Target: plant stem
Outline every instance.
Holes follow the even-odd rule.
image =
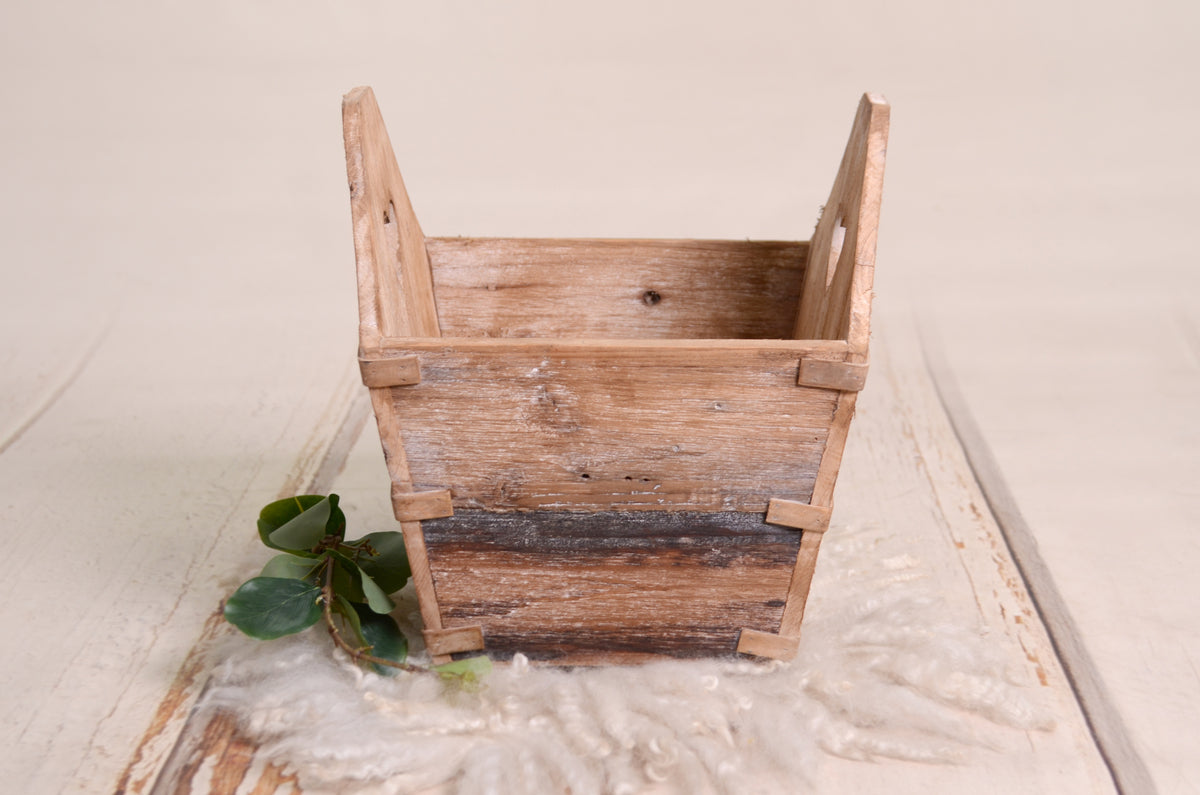
[[[334,562],[332,558],[327,558],[326,563],[325,579],[322,591],[323,611],[324,619],[330,634],[337,646],[348,654],[357,662],[362,661],[394,668],[412,673],[420,673],[438,675],[433,671],[423,667],[381,658],[371,654],[363,649],[352,646],[344,640],[337,628],[333,618],[332,605],[334,600],[333,583]]]

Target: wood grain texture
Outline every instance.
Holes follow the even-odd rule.
[[[629,655],[706,656],[735,653],[741,628],[777,632],[801,534],[765,525],[761,516],[737,513],[625,512],[583,514],[545,511],[509,514],[462,510],[453,517],[423,524],[443,623],[447,627],[482,624],[488,655],[504,657],[520,651],[533,659],[570,663],[577,658],[594,663],[608,654]]]
[[[402,486],[393,485],[392,498],[395,518],[401,522],[418,522],[424,520],[451,516],[453,512],[450,491],[445,489],[426,491],[404,491]]]
[[[420,379],[419,364],[416,357],[410,356],[387,358],[360,358],[360,371],[364,385],[370,388],[397,386],[419,383]]]
[[[406,455],[400,437],[400,426],[391,397],[391,390],[384,388],[369,389],[373,409],[377,423],[377,429],[391,486],[390,491],[393,516],[397,510],[394,497],[397,492],[411,492],[413,488]],[[440,619],[420,521],[401,521],[400,525],[411,570],[413,586],[418,596],[422,620],[426,628],[441,629]]]
[[[431,655],[437,656],[476,651],[483,649],[485,644],[481,626],[477,625],[471,625],[442,629],[426,629],[422,631],[426,646]]]
[[[203,792],[216,794],[275,795],[287,792],[300,792],[295,775],[286,773],[259,754],[257,745],[248,740],[238,727],[236,718],[232,713],[205,709],[195,714],[189,724],[197,733],[186,749],[180,747],[148,795],[199,795]],[[124,790],[119,788],[116,795],[123,795]]]
[[[766,518],[767,523],[815,532],[823,532],[828,529],[831,513],[831,508],[811,505],[788,500],[772,499],[769,503]]]
[[[501,357],[492,346],[445,340],[408,346],[419,351],[423,381],[419,384],[389,391],[415,490],[451,487],[456,508],[504,509],[765,511],[772,496],[809,502],[839,393],[794,386],[804,343],[766,348],[673,349],[650,345],[613,347],[582,344],[570,347],[552,343],[515,346]]]
[[[360,338],[363,348],[369,349],[377,337],[400,334],[437,337],[439,331],[430,266],[423,233],[414,213],[374,94],[369,87],[358,87],[343,97],[343,129],[350,194],[359,290]]]
[[[858,392],[840,392],[838,396],[834,415],[810,500],[810,504],[832,508],[834,492],[851,423],[855,415]]]
[[[740,634],[737,647],[738,653],[774,659],[787,660],[793,659],[798,651],[799,643],[799,637],[788,637],[747,628],[743,628]]]
[[[358,290],[360,355],[376,350],[380,337],[400,335],[436,337],[440,334],[430,266],[423,234],[412,207],[373,90],[361,86],[346,94],[342,102],[343,130],[350,195]],[[397,419],[387,390],[371,388],[371,398],[387,467],[395,490],[413,491]],[[419,522],[400,520],[415,586],[422,606],[422,617],[427,628],[441,628]]]
[[[370,89],[357,89],[344,100],[347,161],[356,234],[364,382],[371,387],[391,479],[395,516],[407,524],[424,613],[448,614],[438,587],[441,547],[429,551],[425,529],[413,523],[463,510],[604,512],[595,521],[612,511],[762,512],[773,499],[777,521],[826,529],[833,487],[855,402],[834,390],[861,389],[865,377],[866,337],[850,342],[850,319],[869,312],[870,273],[878,211],[878,190],[860,183],[883,160],[878,137],[886,138],[886,104],[865,96],[834,188],[837,220],[817,228],[823,266],[815,281],[808,244],[713,241],[438,239],[429,248],[417,223]],[[820,540],[807,540],[789,567],[788,636],[796,635]],[[738,339],[776,340],[805,329],[811,338],[845,341],[842,356],[810,344],[731,346]],[[643,643],[622,646],[609,636],[607,648],[575,649],[582,654],[654,652]],[[670,544],[642,548],[657,567],[672,557]],[[551,340],[521,345],[476,345],[471,338]],[[665,653],[704,653],[693,640],[686,650],[667,642]],[[441,626],[432,626],[432,651],[440,652]],[[649,344],[652,339],[672,339],[674,347]],[[628,339],[629,345],[596,344]]]
[[[435,588],[422,526],[420,522],[402,522],[400,526],[410,567],[413,586],[417,594],[422,623],[426,630],[436,631],[443,628]],[[440,663],[448,660],[435,657],[435,662]]]
[[[770,242],[694,240],[512,239],[431,238],[427,240],[442,330],[446,336],[577,338],[790,338],[795,322],[808,247],[806,242]]]
[[[861,99],[848,143],[832,189],[812,237],[799,310],[793,336],[799,339],[845,339],[853,351],[850,361],[865,362],[869,340],[871,296],[890,112],[888,102],[878,95],[866,94]]]
[[[860,391],[865,387],[868,365],[864,363],[840,362],[810,359],[805,359],[801,361],[797,384],[802,386],[850,391]]]
[[[799,550],[792,569],[786,601],[778,634],[788,637],[799,637],[803,618],[815,571],[821,541],[824,534],[809,531],[801,533]]]

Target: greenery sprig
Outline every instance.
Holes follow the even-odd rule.
[[[323,620],[336,645],[356,661],[386,675],[402,671],[434,674],[468,684],[480,680],[491,668],[487,657],[474,657],[427,669],[407,662],[408,641],[390,614],[395,606],[389,595],[403,588],[412,575],[401,533],[392,531],[374,532],[354,541],[345,541],[346,519],[336,494],[298,496],[270,503],[262,509],[257,523],[261,542],[280,553],[266,563],[260,575],[243,583],[224,605],[225,618],[244,633],[258,639],[269,640],[300,632]],[[348,629],[356,642],[349,642],[343,633]]]

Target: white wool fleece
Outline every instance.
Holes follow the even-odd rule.
[[[446,691],[435,678],[410,674],[387,679],[352,666],[318,630],[266,644],[239,637],[231,642],[202,706],[235,712],[244,731],[275,761],[297,774],[305,792],[513,794],[670,793],[798,793],[809,788],[824,753],[860,760],[886,757],[929,762],[961,762],[971,746],[991,746],[1001,728],[1048,729],[1052,724],[1030,688],[1009,680],[1001,654],[979,629],[977,616],[953,610],[932,590],[921,562],[907,554],[899,537],[871,527],[839,527],[827,535],[797,658],[790,663],[737,660],[673,661],[640,666],[567,670],[533,667],[519,654],[510,665],[497,667],[477,692]],[[408,591],[403,606],[413,622],[417,610]]]

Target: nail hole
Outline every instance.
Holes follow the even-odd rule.
[[[643,303],[648,306],[652,306],[661,302],[662,298],[658,292],[653,290],[649,290],[643,293],[642,298]]]
[[[580,477],[584,480],[589,480],[591,476],[587,473],[582,473]]]
[[[396,218],[395,209],[393,203],[389,202],[383,214],[384,228],[384,233],[386,244],[391,252],[398,252],[399,244],[399,233],[398,224],[395,222]]]

